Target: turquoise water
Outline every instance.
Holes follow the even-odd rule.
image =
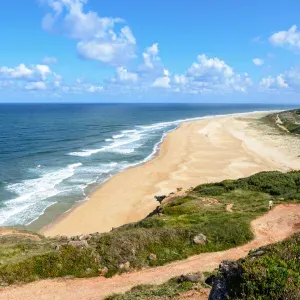
[[[129,167],[145,162],[154,156],[164,136],[167,132],[176,128],[182,121],[209,116],[245,112],[289,108],[285,106],[261,105],[219,104],[0,104],[0,225],[28,225],[41,216],[47,208],[55,204],[60,204],[66,209],[78,202],[86,199],[93,188],[118,173]]]

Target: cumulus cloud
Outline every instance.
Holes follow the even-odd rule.
[[[114,81],[121,82],[137,82],[138,80],[138,74],[133,72],[129,72],[126,68],[122,67],[118,67],[116,70],[116,78],[115,76]]]
[[[264,60],[259,58],[255,58],[251,61],[257,66],[262,66],[264,64]]]
[[[25,85],[25,89],[28,90],[46,90],[47,88],[47,86],[45,82],[43,81],[40,81],[36,82],[31,82]]]
[[[170,82],[171,80],[169,76],[170,76],[169,70],[165,69],[164,68],[163,73],[164,76],[156,78],[152,85],[153,87],[166,88],[171,88]]]
[[[158,47],[158,43],[154,43],[153,45],[147,48],[143,54],[144,64],[147,68],[152,69],[154,68],[154,64],[155,62],[160,60],[159,56],[158,55],[159,51]]]
[[[286,82],[284,76],[281,74],[275,77],[270,76],[262,78],[259,84],[262,88],[270,90],[275,90],[283,88],[288,88],[289,86]]]
[[[129,26],[125,25],[119,30],[117,30],[115,24],[124,23],[123,19],[117,18],[100,17],[97,13],[92,11],[84,12],[84,6],[88,0],[46,0],[47,4],[53,11],[45,16],[42,23],[42,27],[46,30],[52,32],[57,31],[69,37],[78,41],[77,46],[78,54],[85,59],[94,60],[113,65],[120,65],[135,57],[135,48],[136,40]]]
[[[228,65],[222,60],[216,57],[212,58],[207,57],[207,55],[203,54],[197,56],[197,61],[192,64],[185,74],[179,75],[174,75],[174,82],[178,87],[179,89],[195,93],[208,92],[208,91],[219,92],[239,91],[244,92],[246,91],[248,87],[252,85],[252,82],[247,73],[242,74],[244,75],[234,73],[233,68]]]
[[[44,64],[53,64],[57,63],[57,58],[53,57],[51,57],[45,56],[42,61]]]
[[[48,65],[40,65],[42,64],[32,65],[27,67],[25,64],[21,63],[21,64],[15,67],[8,67],[6,66],[0,67],[0,78],[8,79],[29,80],[33,81],[36,80],[40,80],[45,81],[48,75],[53,75],[53,73]]]
[[[7,66],[0,67],[0,77],[6,78],[17,79],[28,79],[32,77],[34,73],[35,72],[31,69],[25,66],[25,64],[19,64],[21,65],[12,68],[10,67],[5,67]]]
[[[277,46],[286,47],[290,48],[294,50],[300,50],[300,31],[297,30],[297,26],[293,24],[288,30],[284,31],[280,31],[275,33],[271,36],[270,36],[269,40],[273,45]]]

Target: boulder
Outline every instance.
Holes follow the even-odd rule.
[[[150,255],[149,253],[148,260],[152,261],[156,261],[157,259],[157,258],[156,254],[151,253]]]
[[[219,269],[218,274],[214,281],[209,297],[209,300],[221,300],[234,299],[231,291],[232,291],[232,287],[235,285],[239,285],[242,279],[242,270],[238,262],[232,261],[224,261],[219,265]]]
[[[89,234],[85,235],[83,235],[79,236],[79,239],[80,241],[85,240],[89,240],[91,237],[91,235]]]
[[[68,244],[69,245],[76,248],[85,248],[89,247],[89,246],[86,240],[81,240],[83,241],[69,241]]]
[[[202,245],[206,244],[207,240],[206,236],[203,234],[201,233],[197,235],[193,238],[193,242],[196,244]]]
[[[178,280],[179,283],[186,282],[194,282],[192,283],[204,282],[205,279],[203,274],[201,273],[197,273],[193,274],[181,275]]]

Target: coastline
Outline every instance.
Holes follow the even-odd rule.
[[[297,165],[300,169],[300,162],[294,157],[289,158],[286,152],[275,150],[282,141],[278,141],[277,145],[272,145],[273,138],[267,144],[262,134],[258,133],[258,129],[249,128],[261,117],[272,112],[255,112],[207,117],[182,123],[174,130],[166,134],[152,159],[146,162],[130,168],[114,176],[99,187],[89,196],[89,200],[77,204],[50,224],[42,228],[41,232],[47,236],[84,234],[94,232],[105,232],[124,224],[137,221],[147,216],[158,204],[154,199],[154,195],[168,194],[175,191],[178,186],[187,189],[198,184],[248,176],[261,171],[276,170],[286,171]],[[211,157],[215,161],[210,161]]]

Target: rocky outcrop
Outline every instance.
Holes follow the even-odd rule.
[[[238,262],[232,261],[224,261],[219,265],[219,269],[217,277],[213,279],[213,284],[211,292],[208,300],[217,300],[238,299],[234,295],[233,290],[234,286],[239,285],[242,279],[242,270]]]

